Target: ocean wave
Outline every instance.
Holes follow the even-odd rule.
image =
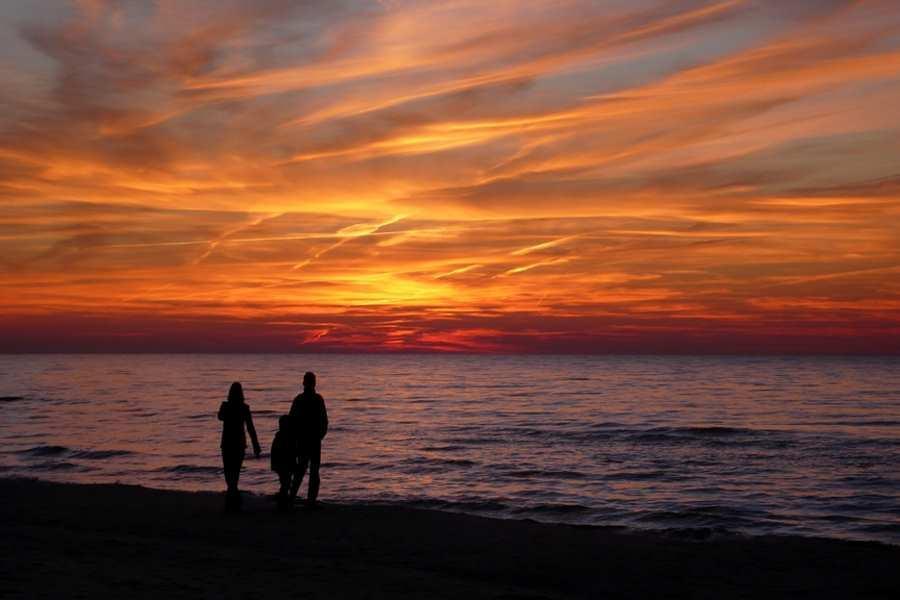
[[[705,527],[673,527],[657,530],[658,533],[668,538],[673,538],[682,541],[707,542],[711,540],[725,536],[731,537],[735,535],[735,532],[724,526],[709,526]]]
[[[85,465],[78,464],[67,461],[52,461],[33,464],[28,466],[28,471],[46,471],[50,472],[55,471],[60,471],[83,472],[93,471],[94,469]]]
[[[716,436],[749,435],[756,435],[761,431],[746,428],[719,426],[694,426],[692,427],[687,427],[673,428],[693,435]]]
[[[493,427],[484,425],[462,426],[444,426],[440,428],[441,432],[451,435],[458,434],[462,434],[459,438],[468,440],[472,443],[476,443],[480,440],[487,440],[505,437],[538,437],[552,435],[559,435],[558,431],[525,425],[514,425],[503,424]],[[472,432],[481,432],[483,437],[479,438],[470,437]]]
[[[217,475],[221,474],[221,467],[215,466],[193,465],[185,464],[173,465],[175,466],[162,467],[155,470],[155,472],[179,474],[206,474]]]
[[[466,449],[466,447],[462,445],[445,445],[441,446],[427,446],[422,448],[422,451],[431,452],[443,452],[462,451]]]
[[[133,454],[131,451],[114,449],[106,450],[74,450],[65,446],[57,445],[41,445],[18,452],[18,454],[34,457],[49,457],[67,455],[71,458],[75,459],[98,460]]]
[[[500,472],[498,475],[506,477],[517,478],[542,480],[549,479],[586,479],[588,475],[579,471],[569,470],[530,469],[520,469]]]
[[[855,490],[862,488],[878,488],[891,486],[897,483],[890,481],[884,477],[877,475],[848,475],[840,478],[841,482],[849,485]],[[857,492],[856,497],[864,496]],[[871,493],[865,495],[871,498]]]
[[[65,446],[53,445],[41,445],[20,452],[23,454],[33,456],[55,456],[67,453],[71,450]]]
[[[453,459],[421,456],[419,457],[414,457],[403,460],[401,463],[411,465],[441,465],[461,467],[467,467],[476,466],[478,463],[474,461],[466,459]]]
[[[722,506],[710,506],[708,507],[690,507],[674,510],[662,510],[640,511],[631,519],[638,524],[647,524],[660,525],[667,528],[672,527],[694,526],[699,527],[748,527],[759,526],[763,520],[770,524],[775,524],[779,521],[764,511],[744,510],[732,507]]]
[[[566,428],[548,428],[524,426],[506,426],[485,430],[483,437],[464,436],[444,438],[449,443],[468,445],[480,445],[506,443],[508,438],[541,441],[545,440],[549,443],[560,443],[567,442],[578,443],[622,439],[647,443],[659,442],[686,441],[709,445],[732,444],[757,444],[781,448],[797,443],[789,437],[789,432],[724,426],[672,426],[645,428],[637,427],[615,422],[601,422],[582,429]],[[454,428],[443,428],[446,432]]]
[[[612,421],[602,421],[591,425],[591,428],[597,430],[620,430],[627,429],[634,426],[623,423]]]
[[[881,522],[879,523],[869,523],[856,527],[857,530],[868,533],[883,534],[900,534],[900,523],[891,523]]]
[[[42,438],[46,438],[46,434],[42,432],[34,432],[32,433],[13,433],[7,437],[11,440],[22,440]]]
[[[739,436],[743,436],[752,437],[764,433],[756,430],[740,428],[719,426],[713,426],[705,427],[695,426],[681,427],[673,426],[671,427],[657,427],[646,429],[641,429],[630,434],[634,437],[646,439],[676,437],[711,438],[729,438]]]
[[[100,460],[122,456],[131,455],[135,453],[131,451],[111,449],[113,450],[87,450],[73,451],[70,456],[74,458],[92,460]]]
[[[578,504],[550,503],[540,504],[535,506],[518,508],[513,510],[513,514],[526,515],[535,513],[540,514],[564,515],[576,513],[588,513],[592,511],[592,508],[584,505]]]
[[[657,427],[624,433],[625,437],[632,441],[649,444],[683,443],[691,443],[703,446],[754,446],[771,449],[783,449],[796,445],[799,441],[780,431],[718,426],[700,427]]]
[[[854,426],[865,427],[869,426],[878,427],[896,427],[900,426],[900,420],[890,419],[857,419],[842,415],[835,415],[829,420],[810,420],[805,422],[806,425],[824,428],[828,428],[838,426]]]
[[[426,498],[409,501],[404,503],[417,507],[439,510],[451,510],[467,512],[503,512],[509,510],[510,505],[501,500],[489,499],[479,499],[447,500]]]
[[[329,469],[341,469],[364,470],[371,467],[372,463],[365,461],[351,463],[347,462],[328,461],[328,462],[322,464]]]
[[[131,407],[121,410],[121,413],[128,415],[132,415],[136,417],[147,418],[159,416],[161,414],[158,409],[145,406],[134,406],[136,407]]]
[[[612,481],[644,481],[663,480],[671,477],[671,474],[660,470],[647,470],[645,471],[622,471],[605,473],[601,478]],[[682,480],[686,478],[685,472],[678,472],[677,477]]]
[[[496,445],[505,443],[504,441],[488,436],[482,437],[467,437],[447,438],[445,441],[451,444],[457,444],[465,446]]]

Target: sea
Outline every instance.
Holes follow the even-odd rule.
[[[659,530],[677,535],[788,534],[900,544],[900,359],[893,357],[766,357],[390,355],[362,354],[233,354],[87,355],[0,355],[0,476],[83,483],[120,483],[179,490],[223,491],[217,409],[233,381],[241,381],[264,451],[260,459],[247,458],[239,483],[244,492],[269,496],[278,488],[267,457],[279,416],[286,413],[306,371],[316,372],[331,424],[323,448],[321,501],[339,503],[389,503],[513,519]]]

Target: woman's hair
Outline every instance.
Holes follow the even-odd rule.
[[[241,383],[239,382],[233,382],[229,390],[228,397],[228,401],[231,402],[244,403],[244,396]]]

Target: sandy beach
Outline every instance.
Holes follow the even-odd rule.
[[[130,486],[58,484],[21,479],[0,479],[0,535],[3,559],[0,565],[0,597],[91,597],[101,595],[126,597],[369,598],[578,598],[625,597],[758,598],[789,597],[827,598],[895,598],[900,591],[900,548],[881,544],[789,537],[756,537],[658,534],[607,528],[567,526],[493,519],[401,507],[329,504],[321,510],[277,513],[268,497],[247,495],[243,514],[224,515],[219,494],[162,491]]]

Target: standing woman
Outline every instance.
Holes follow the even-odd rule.
[[[232,509],[236,510],[240,508],[240,497],[238,489],[238,482],[247,444],[246,440],[245,429],[249,432],[255,456],[259,457],[261,450],[253,423],[250,408],[245,402],[242,387],[239,382],[233,382],[230,388],[227,400],[221,404],[218,414],[218,419],[223,421],[223,427],[221,441],[221,449],[225,478],[227,486],[226,501],[226,509]]]

